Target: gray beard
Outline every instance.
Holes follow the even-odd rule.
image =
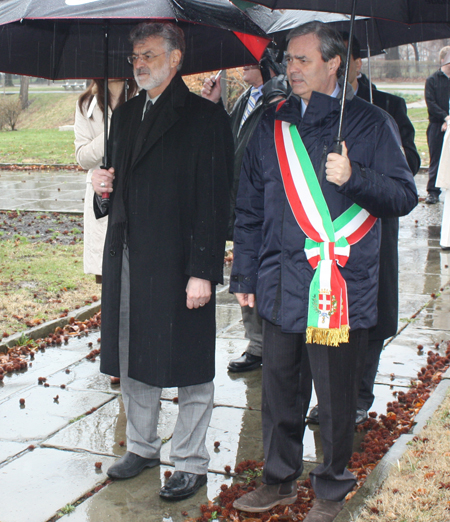
[[[160,86],[170,75],[170,66],[168,60],[167,60],[162,68],[156,73],[151,73],[149,69],[145,69],[145,71],[151,74],[150,76],[148,80],[144,82],[139,80],[137,76],[137,71],[134,72],[135,80],[139,88],[149,91]]]

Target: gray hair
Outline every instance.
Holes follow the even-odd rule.
[[[167,52],[171,52],[174,50],[181,50],[181,59],[179,65],[177,66],[177,70],[181,69],[185,53],[185,40],[183,30],[173,23],[167,22],[144,22],[135,27],[130,34],[130,41],[133,46],[145,40],[150,37],[162,37],[165,41]]]
[[[314,34],[319,39],[321,56],[324,62],[327,62],[331,59],[337,56],[340,56],[341,62],[337,72],[337,77],[343,76],[344,74],[346,59],[346,47],[339,33],[329,26],[330,25],[319,21],[312,21],[301,25],[291,30],[288,34],[286,39],[288,44],[293,38],[310,34]]]

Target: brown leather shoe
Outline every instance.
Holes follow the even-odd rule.
[[[278,505],[288,505],[294,503],[297,499],[297,483],[296,480],[280,484],[272,485],[261,484],[257,489],[246,494],[233,502],[233,507],[241,511],[253,513],[258,513],[267,511]]]
[[[332,522],[337,516],[343,508],[345,503],[345,499],[341,501],[333,501],[321,499],[316,499],[312,508],[307,515],[303,522]]]

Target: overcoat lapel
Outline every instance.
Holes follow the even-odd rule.
[[[177,75],[152,108],[149,115],[140,122],[135,142],[132,159],[131,167],[141,160],[155,144],[180,118],[180,114],[176,108],[183,106],[187,95],[189,91],[180,77]]]

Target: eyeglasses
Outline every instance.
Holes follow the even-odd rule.
[[[149,52],[148,52],[146,53],[133,54],[127,57],[127,60],[130,65],[133,65],[140,59],[144,61],[144,63],[149,63],[154,59],[162,55],[167,53],[163,52],[157,55],[153,55]]]

